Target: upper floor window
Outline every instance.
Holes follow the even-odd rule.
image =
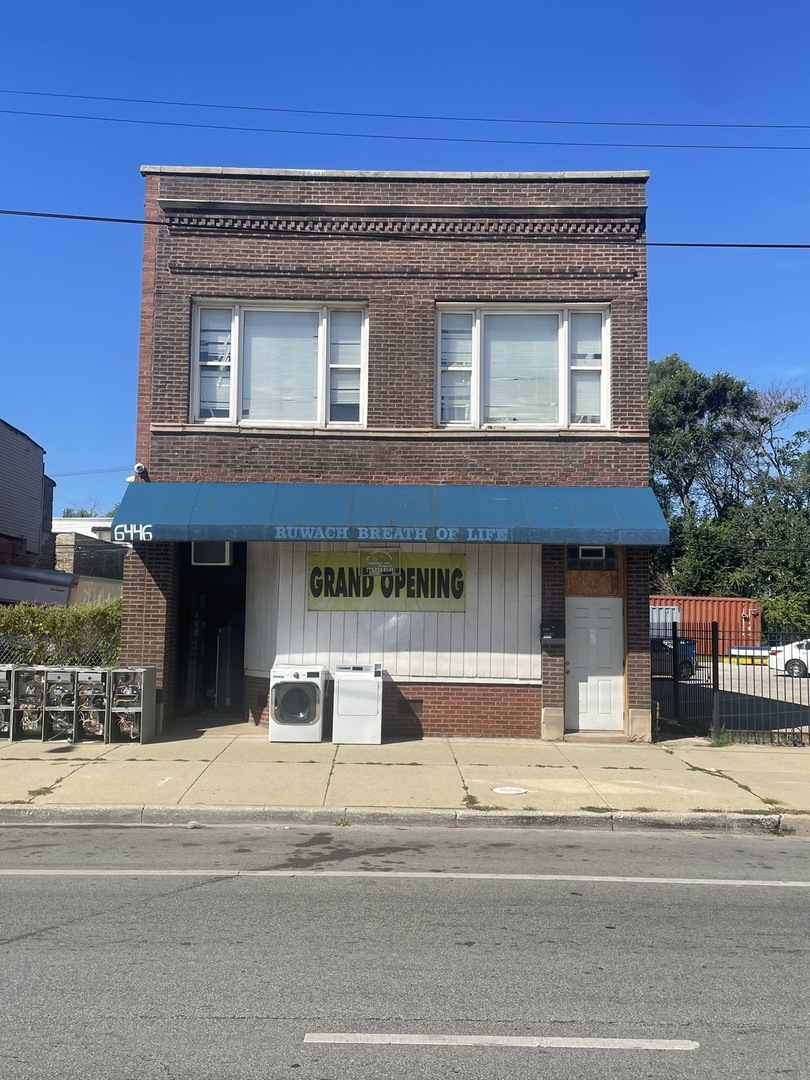
[[[439,310],[438,423],[479,428],[491,426],[555,426],[606,425],[608,413],[607,389],[608,317],[607,309],[471,307],[451,306]]]
[[[346,306],[216,303],[197,304],[194,315],[194,367],[192,420],[226,423],[264,423],[323,426],[335,424],[360,425],[365,421],[366,313],[362,308]]]

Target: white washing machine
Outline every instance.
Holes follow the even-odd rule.
[[[382,724],[382,681],[381,664],[364,665],[336,665],[334,675],[333,721],[332,742],[350,744],[380,744]]]
[[[326,668],[318,665],[280,664],[272,667],[270,681],[269,740],[273,742],[320,742],[322,738],[324,702],[328,672]]]

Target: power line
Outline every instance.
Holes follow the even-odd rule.
[[[661,241],[640,240],[623,238],[611,239],[582,237],[577,242],[589,242],[619,244],[642,244],[649,248],[743,249],[754,250],[810,250],[810,243],[783,243]],[[112,217],[108,216],[57,213],[37,211],[28,211],[0,208],[0,215],[16,217],[116,224],[124,224],[157,227],[166,227],[166,222],[141,219]],[[253,236],[259,235],[254,228],[238,229],[229,230],[229,235],[240,231]],[[197,229],[217,229],[218,225],[209,225],[201,223],[187,227]],[[550,237],[547,242],[552,242],[556,238]]]
[[[0,88],[0,94],[115,103],[228,111],[355,118],[440,122],[529,125],[536,126],[569,126],[731,130],[810,130],[810,124],[766,124],[645,121],[608,121],[535,118],[448,116],[441,115],[291,108],[287,107],[253,106],[154,99],[127,98],[96,95],[88,95]]]
[[[234,132],[243,133],[306,136],[310,137],[449,144],[544,147],[636,149],[708,150],[810,152],[810,145],[712,144],[633,142],[596,142],[588,141],[499,139],[450,136],[412,135],[381,133],[362,133],[284,128],[271,128],[155,120],[4,109],[0,109],[0,114],[5,115],[76,120],[114,124]]]
[[[131,468],[128,464],[123,466],[111,467],[72,472],[47,473],[53,478],[56,478],[93,475],[105,473],[124,472]]]

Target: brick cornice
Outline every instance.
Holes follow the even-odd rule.
[[[230,233],[364,238],[425,239],[501,239],[608,240],[635,241],[644,236],[644,212],[641,208],[615,207],[461,206],[385,205],[300,205],[294,206],[245,203],[190,203],[184,200],[160,200],[165,224],[175,230],[200,230]]]

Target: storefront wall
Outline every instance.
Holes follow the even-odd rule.
[[[541,550],[538,545],[402,545],[402,552],[453,553],[465,556],[465,610],[457,612],[396,610],[364,611],[316,611],[307,609],[308,554],[314,551],[358,551],[358,545],[308,545],[304,543],[248,544],[246,642],[245,668],[248,676],[269,676],[274,660],[284,663],[318,663],[333,671],[339,663],[379,663],[390,678],[399,681],[431,679],[539,683],[541,676],[540,620]]]

